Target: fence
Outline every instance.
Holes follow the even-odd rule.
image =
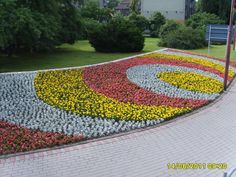
[[[208,43],[208,53],[210,52],[210,48],[211,42],[216,42],[225,43],[227,42],[227,38],[229,27],[229,25],[220,25],[214,24],[211,24],[207,25],[206,33],[205,34],[205,38]],[[234,34],[234,26],[233,28],[231,38],[232,41]]]

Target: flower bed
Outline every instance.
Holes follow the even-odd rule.
[[[41,148],[47,148],[52,146],[59,145],[76,142],[81,140],[84,138],[81,136],[69,136],[58,133],[42,132],[43,131],[32,130],[25,128],[20,127],[13,124],[1,121],[0,122],[0,154],[6,154],[20,152],[35,150]]]
[[[208,76],[204,76],[199,74],[188,72],[182,72],[176,71],[178,72],[166,72],[160,73],[157,77],[166,82],[171,83],[171,84],[180,88],[181,88],[193,91],[211,94],[216,93],[223,91],[223,83],[219,81]]]
[[[89,138],[94,138],[145,127],[155,125],[183,114],[205,105],[218,97],[223,89],[224,63],[220,61],[204,56],[200,56],[175,50],[168,49],[159,52],[112,63],[76,69],[47,71],[43,72],[33,72],[17,74],[8,74],[0,75],[1,88],[0,89],[1,101],[0,110],[0,132],[10,139],[1,142],[0,150],[0,154],[4,154],[31,150],[78,141]],[[230,73],[229,81],[232,80],[235,74],[235,68],[230,67],[229,75]],[[19,139],[24,139],[28,144],[20,144]]]

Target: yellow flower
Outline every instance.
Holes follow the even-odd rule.
[[[223,89],[223,83],[220,82],[220,81],[213,79],[212,78],[208,76],[204,76],[196,73],[188,72],[181,72],[177,71],[175,72],[165,72],[158,74],[158,76],[157,77],[162,80],[180,88],[186,89],[192,91],[196,91],[210,94],[214,93],[218,93],[222,91]]]
[[[169,54],[153,53],[154,54],[150,54],[142,56],[141,58],[152,58],[161,59],[159,58],[165,59],[176,60],[189,62],[198,64],[212,68],[221,72],[222,73],[224,73],[225,69],[225,67],[224,66],[213,62],[208,60],[197,58],[186,56],[180,56]],[[234,72],[233,69],[230,69],[229,72],[229,76],[232,77],[234,76]]]
[[[148,120],[164,118],[170,118],[191,110],[191,108],[181,108],[166,106],[153,106],[139,105],[128,103],[120,102],[116,100],[105,96],[101,94],[96,93],[87,86],[84,82],[82,76],[82,69],[73,69],[75,70],[54,71],[42,72],[38,73],[35,79],[35,86],[37,93],[38,97],[47,103],[53,106],[63,109],[67,111],[72,111],[81,115],[85,115],[97,117],[108,118],[114,118],[124,120]]]

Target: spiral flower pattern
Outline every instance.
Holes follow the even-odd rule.
[[[155,125],[183,114],[205,105],[218,97],[223,90],[224,63],[215,59],[174,50],[167,49],[158,52],[111,63],[75,69],[59,70],[4,74],[0,74],[0,80],[1,84],[0,91],[0,123],[11,127],[18,126],[13,129],[20,130],[24,132],[33,131],[29,134],[36,137],[34,131],[46,133],[42,135],[47,137],[47,132],[52,137],[64,137],[63,141],[57,142],[57,138],[52,138],[54,142],[49,143],[47,146],[64,143],[72,142],[87,138],[99,137],[130,130]],[[235,68],[231,66],[229,73],[229,81],[231,81],[235,75]],[[1,150],[3,149],[0,144],[0,154],[7,151]]]

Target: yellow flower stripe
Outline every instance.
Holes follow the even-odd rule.
[[[142,58],[155,58],[159,59],[161,58],[174,60],[178,60],[183,61],[190,62],[203,65],[217,70],[221,72],[222,73],[224,73],[225,69],[226,68],[222,65],[215,63],[211,61],[198,58],[191,57],[187,56],[180,56],[169,54],[154,53],[152,54],[148,54],[141,57]],[[229,76],[232,77],[234,76],[234,72],[231,68],[229,71]]]
[[[135,105],[135,104],[119,102],[113,99],[108,98],[103,95],[96,93],[85,85],[82,76],[82,69],[73,69],[75,70],[54,71],[42,72],[38,73],[35,79],[35,86],[37,93],[38,97],[44,101],[49,104],[67,111],[71,111],[79,114],[80,115],[85,115],[106,118],[115,118],[123,120],[149,120],[163,118],[170,118],[191,110],[191,108],[178,108],[167,106],[157,106]]]
[[[208,76],[204,76],[196,73],[190,72],[183,72],[177,71],[175,72],[164,72],[157,75],[158,78],[162,80],[180,88],[186,89],[192,91],[196,91],[210,94],[214,93],[218,93],[222,91],[223,89],[223,84],[219,81]]]

